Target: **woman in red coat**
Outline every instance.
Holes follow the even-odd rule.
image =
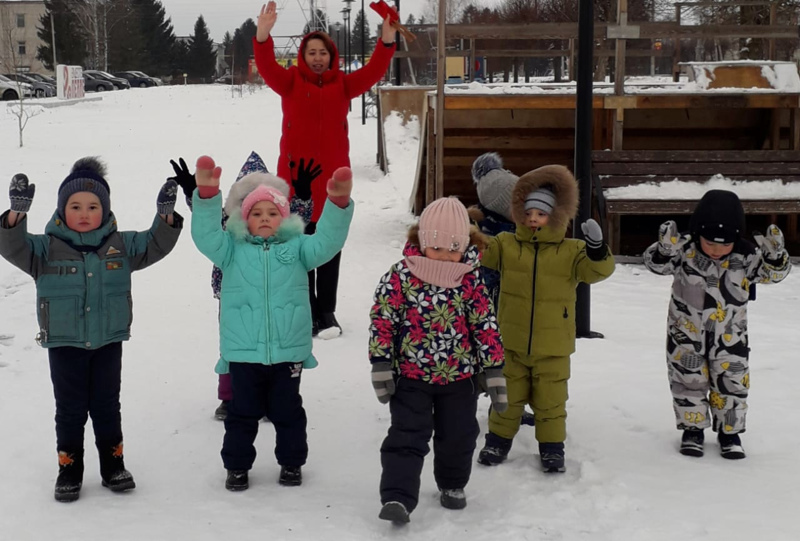
[[[255,61],[260,74],[268,86],[281,96],[283,117],[277,175],[289,183],[292,193],[296,192],[301,199],[308,199],[309,191],[313,202],[313,214],[305,232],[313,233],[327,197],[325,181],[337,168],[350,165],[347,115],[350,101],[367,91],[381,79],[388,68],[395,49],[395,30],[386,19],[383,25],[382,36],[368,64],[352,73],[346,74],[339,69],[338,52],[330,37],[324,32],[313,32],[305,36],[298,51],[297,65],[285,68],[276,62],[271,32],[277,19],[276,4],[272,0],[260,10],[254,46]],[[342,332],[334,316],[340,257],[340,252],[328,263],[309,273],[309,283],[315,335],[319,331],[323,337],[336,337]]]

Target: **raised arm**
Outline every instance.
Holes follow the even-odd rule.
[[[162,259],[169,254],[176,244],[183,226],[183,218],[174,211],[177,196],[178,186],[175,180],[170,179],[162,186],[157,197],[157,215],[148,231],[138,232],[123,232],[122,236],[131,262],[131,270],[136,271],[147,267]]]
[[[219,182],[221,175],[221,168],[215,166],[213,159],[207,156],[203,156],[198,159],[196,176],[197,186],[193,196],[193,212],[191,230],[192,238],[199,251],[208,258],[218,267],[223,269],[231,258],[233,249],[233,242],[228,232],[223,229],[220,217],[222,205],[222,197],[219,190]]]
[[[274,41],[271,36],[271,32],[277,20],[277,10],[275,1],[271,1],[262,6],[257,23],[257,33],[253,40],[253,47],[256,64],[259,73],[269,87],[279,95],[284,96],[290,92],[292,85],[292,77],[290,72],[277,63],[274,51]]]
[[[682,262],[684,251],[684,246],[691,241],[691,235],[680,235],[677,230],[677,227],[674,221],[668,221],[660,226],[659,235],[659,240],[646,249],[643,256],[645,266],[653,273],[664,275],[672,275],[680,269]]]
[[[0,217],[0,255],[12,264],[35,279],[39,276],[45,263],[44,259],[48,242],[46,237],[41,235],[31,235],[27,233],[27,227],[26,214],[30,208],[35,191],[35,184],[29,184],[27,176],[23,174],[17,174],[12,178],[9,189],[10,209]]]
[[[344,77],[346,95],[350,100],[366,92],[384,76],[388,68],[396,47],[394,40],[396,31],[389,22],[388,16],[384,21],[382,27],[382,38],[378,42],[372,56],[365,66]]]

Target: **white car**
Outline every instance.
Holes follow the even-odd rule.
[[[33,87],[31,84],[27,83],[13,81],[1,75],[0,76],[0,99],[5,101],[12,100],[19,100],[19,91],[21,90],[24,97],[33,97]]]

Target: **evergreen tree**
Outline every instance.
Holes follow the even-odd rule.
[[[353,22],[352,22],[350,38],[351,49],[350,50],[352,55],[360,57],[362,53],[368,51],[369,37],[370,31],[362,10],[359,9]],[[364,39],[364,47],[362,47],[362,35]]]
[[[134,68],[145,72],[149,75],[160,75],[171,74],[175,66],[173,57],[175,42],[174,30],[170,18],[166,16],[165,10],[160,0],[132,0],[133,5],[137,12],[142,46],[141,56],[142,62],[139,68]]]
[[[257,24],[249,18],[235,31],[232,44],[234,67],[234,73],[239,77],[248,78],[248,72],[249,60],[253,55],[253,39],[256,35],[257,31]]]
[[[51,26],[51,17],[53,17],[55,30],[56,60],[59,64],[84,65],[88,48],[88,36],[80,30],[76,16],[69,5],[68,0],[44,0],[45,12],[40,18],[36,33],[43,43],[37,47],[37,59],[41,61],[47,69],[54,71]]]
[[[411,26],[415,24],[416,22],[414,15],[410,13],[407,18],[405,24],[405,26]]]
[[[194,27],[194,32],[190,39],[188,57],[188,73],[190,77],[206,79],[211,78],[214,74],[216,66],[216,55],[213,42],[210,38],[208,28],[202,15],[200,15],[197,20]]]

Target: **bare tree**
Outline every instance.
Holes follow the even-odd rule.
[[[70,5],[70,9],[75,13],[82,29],[91,39],[89,43],[91,68],[108,70],[108,46],[109,35],[113,27],[130,16],[134,11],[129,0],[74,0]]]
[[[456,23],[460,18],[463,11],[471,2],[468,0],[445,0],[445,23]],[[423,17],[430,23],[434,23],[438,21],[439,5],[439,0],[425,0],[423,7]]]
[[[17,30],[16,25],[12,23],[12,14],[8,6],[0,6],[0,39],[3,45],[0,49],[3,53],[0,59],[0,65],[10,73],[16,73],[20,65],[17,54]],[[27,105],[25,84],[16,79],[18,101],[8,107],[7,111],[17,117],[19,134],[19,146],[23,148],[23,133],[29,119],[41,113],[42,107]]]

